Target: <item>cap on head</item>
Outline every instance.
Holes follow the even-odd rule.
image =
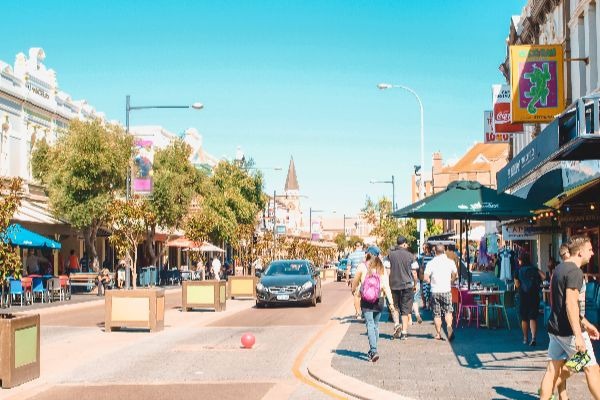
[[[369,246],[367,250],[367,253],[372,255],[375,256],[379,256],[380,252],[380,249],[376,246]]]
[[[402,245],[407,243],[407,239],[404,236],[400,235],[399,235],[397,239],[397,243],[398,245]]]

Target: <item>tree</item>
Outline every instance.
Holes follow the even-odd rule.
[[[156,265],[158,256],[155,250],[155,240],[156,228],[160,226],[165,229],[175,229],[179,228],[188,212],[191,201],[195,193],[195,187],[201,179],[202,172],[196,170],[189,160],[192,148],[182,140],[175,140],[168,147],[159,150],[155,153],[153,167],[153,190],[151,194],[146,200],[147,205],[146,220],[146,235],[145,246],[151,265]]]
[[[12,217],[17,210],[20,204],[20,193],[23,181],[19,178],[8,179],[4,178],[0,178],[0,268],[0,281],[2,284],[2,294],[4,294],[4,287],[3,283],[6,281],[7,277],[14,273],[20,274],[21,264],[21,260],[19,255],[8,242],[4,240]]]
[[[97,257],[95,242],[98,229],[106,219],[108,207],[117,192],[123,193],[133,141],[131,136],[126,134],[122,128],[116,125],[107,124],[97,119],[85,121],[77,120],[70,121],[68,129],[60,133],[55,144],[50,146],[42,140],[37,142],[32,157],[32,173],[42,183],[46,184],[51,208],[57,216],[68,221],[73,227],[82,231],[89,257]]]
[[[339,233],[335,236],[334,241],[337,246],[338,252],[342,253],[345,252],[345,251],[348,246],[348,241],[345,234],[343,233]]]
[[[399,235],[405,236],[410,244],[412,249],[416,252],[416,224],[414,220],[400,220],[392,217],[391,212],[392,208],[390,199],[382,198],[375,204],[371,199],[367,199],[365,206],[362,210],[367,221],[375,226],[371,234],[377,237],[377,244],[384,253],[396,245],[396,240]]]
[[[137,275],[137,246],[146,237],[147,215],[146,201],[138,197],[127,200],[114,200],[110,205],[108,215],[108,224],[111,230],[110,242],[115,248],[120,258],[131,260],[130,265],[132,269],[133,283],[134,288],[136,287]]]
[[[185,224],[186,236],[190,239],[196,241],[228,242],[240,251],[248,249],[244,245],[253,241],[253,235],[258,213],[263,209],[266,202],[266,197],[263,193],[262,173],[250,174],[243,165],[221,161],[215,168],[209,179],[203,181],[198,185],[199,205],[198,210],[188,217]],[[245,255],[243,259],[249,259]]]

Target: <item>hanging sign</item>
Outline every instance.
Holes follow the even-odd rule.
[[[493,111],[484,111],[484,143],[507,143],[510,141],[511,135],[510,133],[495,133],[493,125]]]
[[[564,102],[563,51],[561,45],[519,45],[510,47],[510,64],[512,96],[511,101],[511,122],[535,123],[552,121],[556,115],[560,114],[565,109]]]
[[[510,86],[497,84],[492,86],[493,118],[493,128],[495,133],[523,133],[524,129],[523,124],[515,124],[511,123],[511,93]]]

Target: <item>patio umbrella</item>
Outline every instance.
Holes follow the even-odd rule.
[[[165,244],[169,247],[178,247],[193,251],[208,252],[219,252],[224,253],[225,251],[217,246],[213,245],[212,243],[199,241],[193,241],[184,237],[173,239]]]
[[[10,224],[4,232],[0,233],[0,240],[6,243],[16,246],[32,248],[42,248],[44,247],[54,249],[61,249],[61,244],[53,240],[34,232],[22,227],[20,224]]]
[[[499,193],[494,189],[482,185],[478,182],[472,181],[454,181],[442,192],[435,194],[394,212],[392,216],[399,218],[417,218],[461,220],[461,229],[464,220],[468,231],[469,221],[474,220],[480,221],[487,220],[504,220],[531,217],[535,210],[548,209],[544,205],[532,203],[519,197],[504,193]],[[469,272],[468,279],[470,287],[471,274]],[[469,263],[469,256],[467,251],[467,266]],[[466,240],[468,244],[468,232],[467,232]]]

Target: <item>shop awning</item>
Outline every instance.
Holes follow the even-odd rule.
[[[35,202],[28,199],[22,199],[19,207],[11,219],[12,221],[19,222],[42,224],[61,225],[66,225],[67,223],[55,217],[50,210],[47,203]]]
[[[185,249],[183,250],[206,252],[220,252],[224,253],[225,251],[217,246],[213,245],[212,243],[206,242],[199,242],[193,241],[184,237],[174,239],[166,243],[166,246],[171,247],[177,247]]]
[[[24,228],[19,224],[11,224],[6,230],[6,231],[0,234],[0,240],[6,243],[10,243],[11,245],[30,248],[43,248],[60,249],[61,245],[60,243],[34,232]]]

